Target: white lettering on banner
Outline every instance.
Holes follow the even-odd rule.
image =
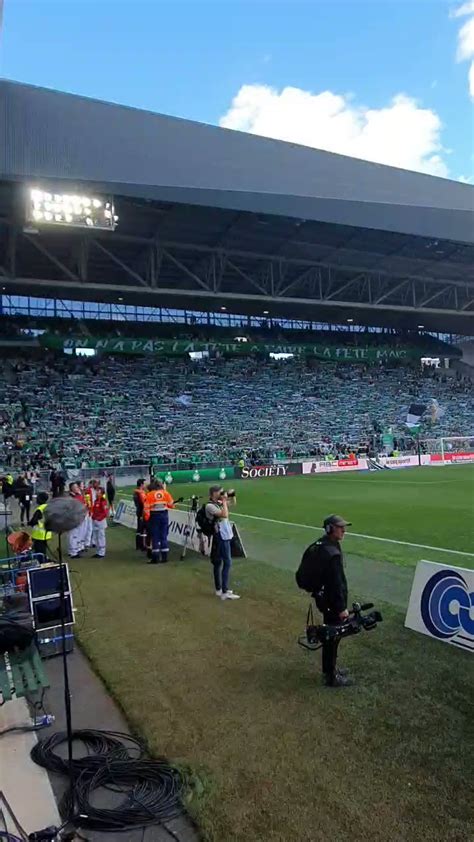
[[[368,464],[366,459],[343,459],[339,460],[334,460],[307,462],[302,463],[302,474],[310,474],[331,473],[341,471],[353,471],[368,470]]]
[[[441,641],[474,653],[474,570],[446,566],[425,560],[418,562],[414,577],[410,599],[405,622],[406,627]]]
[[[200,553],[200,545],[199,536],[194,521],[192,517],[192,526],[190,524],[188,512],[177,509],[169,510],[169,541],[182,546],[186,543],[189,548]],[[133,503],[122,500],[120,500],[117,507],[114,522],[127,527],[136,529],[136,512]],[[210,555],[210,547],[206,545],[210,542],[205,542],[206,546],[206,555]]]
[[[243,468],[241,472],[241,479],[252,479],[264,477],[283,476],[287,476],[287,467],[284,465],[273,465],[271,466],[257,466],[250,468]]]
[[[445,452],[443,458],[443,454],[439,453],[429,455],[431,463],[435,463],[452,462],[452,463],[459,462],[474,462],[474,452],[467,452],[457,453]]]
[[[392,468],[400,468],[414,466],[419,466],[419,460],[418,456],[414,455],[404,457],[388,457],[384,456],[380,457],[378,461],[381,465],[385,465]],[[423,465],[423,455],[421,459]]]
[[[189,516],[189,512],[175,508],[169,511],[169,530],[168,537],[170,542],[182,546],[186,546],[197,553],[201,553],[201,545],[199,533],[196,527],[194,515]],[[113,522],[136,530],[137,521],[134,504],[122,499],[117,506]],[[237,557],[247,557],[236,525],[231,522],[235,541],[233,548]],[[204,538],[203,545],[205,555],[210,556],[210,541]]]

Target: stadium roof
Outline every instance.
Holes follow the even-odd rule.
[[[291,144],[3,80],[0,84],[0,119],[4,129],[0,142],[0,268],[6,288],[16,293],[107,301],[123,297],[125,302],[206,310],[226,306],[229,311],[270,315],[338,321],[350,317],[361,323],[413,327],[421,322],[429,329],[474,334],[474,188],[469,185],[397,169]],[[120,221],[115,232],[47,228],[25,231],[19,195],[23,183],[114,193]]]

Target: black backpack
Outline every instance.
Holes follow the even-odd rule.
[[[319,540],[308,547],[303,554],[299,567],[295,575],[296,582],[299,588],[310,593],[316,593],[322,586],[322,567],[318,558],[321,545]]]
[[[199,529],[205,536],[210,537],[214,536],[215,530],[215,517],[211,521],[206,514],[206,510],[207,502],[200,507],[196,513],[196,523]]]

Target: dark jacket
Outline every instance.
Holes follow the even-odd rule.
[[[347,607],[348,588],[344,570],[342,549],[340,543],[331,541],[328,536],[324,536],[309,549],[314,553],[315,579],[314,595],[319,609],[335,615],[345,611]]]

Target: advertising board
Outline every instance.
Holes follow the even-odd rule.
[[[189,549],[207,556],[210,556],[210,541],[204,538],[203,542],[196,527],[194,513],[172,508],[169,512],[169,529],[168,538],[170,542],[181,546],[185,545]],[[118,502],[114,519],[114,523],[136,530],[136,514],[134,504],[130,501],[122,499]],[[232,545],[232,557],[247,557],[236,525],[232,523],[234,537]]]
[[[474,653],[474,570],[452,567],[421,559],[416,568],[405,624],[406,627],[443,642],[450,644]]]
[[[283,477],[300,475],[302,472],[302,463],[284,463],[286,464],[263,465],[247,466],[243,468],[235,468],[235,476],[244,479],[248,479],[252,480],[271,477]]]

